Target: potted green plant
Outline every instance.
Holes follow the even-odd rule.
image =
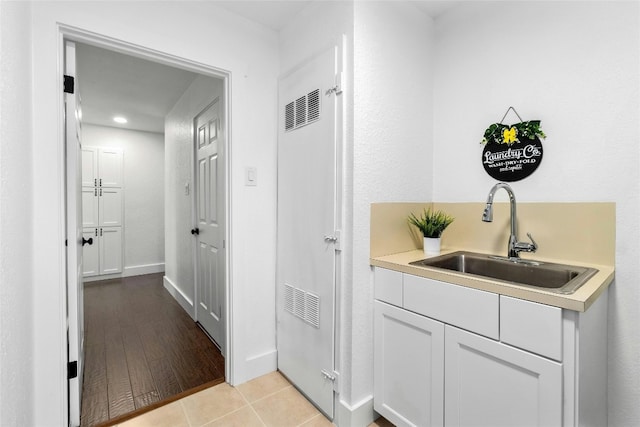
[[[443,232],[454,220],[454,218],[439,210],[434,210],[430,207],[424,209],[423,213],[418,218],[414,213],[410,213],[408,219],[408,223],[416,227],[422,232],[424,239],[424,246],[423,246],[425,255],[436,255],[440,254],[441,240],[441,236]]]

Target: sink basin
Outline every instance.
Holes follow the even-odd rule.
[[[572,294],[592,277],[599,270],[591,268],[543,262],[524,260],[513,261],[507,258],[469,252],[459,251],[453,253],[413,262],[409,265],[448,270],[517,285],[534,287],[561,294]]]

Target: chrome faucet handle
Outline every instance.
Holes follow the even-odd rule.
[[[538,245],[537,244],[529,232],[527,235],[531,241],[533,243],[519,242],[515,243],[514,246],[514,250],[517,252],[534,252],[538,249]]]

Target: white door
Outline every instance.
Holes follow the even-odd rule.
[[[99,197],[99,225],[107,227],[112,226],[122,226],[122,214],[123,210],[122,199],[122,192],[121,188],[104,187],[98,189]]]
[[[197,290],[196,319],[213,339],[224,354],[225,348],[225,250],[224,246],[225,232],[225,199],[224,186],[225,168],[223,134],[221,126],[220,103],[219,97],[194,119],[194,140],[196,157],[195,168],[196,228],[192,230],[197,242],[196,269]]]
[[[96,187],[82,187],[82,211],[83,217],[82,226],[86,228],[91,227],[99,227],[99,189]]]
[[[336,111],[340,97],[334,90],[337,72],[337,48],[332,48],[309,61],[281,80],[279,84],[278,194],[277,245],[277,333],[278,367],[319,409],[332,419],[334,412],[334,325],[335,265],[339,234],[336,228],[336,145]]]
[[[116,148],[98,148],[98,187],[123,187],[123,150]]]
[[[445,418],[447,426],[481,426],[504,427],[529,426],[562,426],[562,364],[450,326],[445,326]]]
[[[444,324],[428,318],[379,301],[374,301],[374,410],[397,426],[444,426]],[[410,351],[406,351],[409,343]]]
[[[76,362],[77,375],[69,380],[68,384],[69,408],[69,426],[80,426],[80,417],[83,365],[83,339],[84,335],[83,316],[82,248],[83,244],[82,219],[82,200],[81,185],[82,181],[81,144],[80,102],[77,93],[78,84],[75,65],[75,44],[66,40],[65,45],[65,75],[74,77],[74,93],[64,93],[65,108],[66,182],[67,252],[67,310],[68,332],[68,361],[71,367]]]
[[[82,148],[82,187],[98,187],[98,149],[95,147],[86,147],[86,146]]]
[[[122,260],[123,256],[122,251],[122,227],[101,227],[99,230],[99,257],[100,273],[101,275],[118,273],[122,272]]]
[[[100,274],[99,265],[99,244],[100,246],[98,228],[87,228],[83,229],[83,237],[85,244],[83,247],[83,277],[95,276]]]

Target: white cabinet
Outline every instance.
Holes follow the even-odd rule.
[[[374,369],[376,373],[374,380],[375,410],[396,425],[443,426],[444,336],[444,324],[376,300],[374,307],[374,318],[376,334],[374,345]]]
[[[376,267],[374,277],[374,409],[398,426],[442,425],[447,426],[559,426],[606,425],[606,333],[607,303],[606,292],[584,313],[580,313]]]
[[[86,236],[93,236],[94,245],[85,244],[83,252],[84,277],[118,273],[122,272],[123,242],[123,150],[118,148],[92,147],[82,147],[82,183],[83,231]]]
[[[445,417],[447,426],[465,426],[482,425],[498,427],[529,426],[562,426],[562,367],[559,363],[447,325],[445,331],[445,352],[446,356],[445,371]]]

